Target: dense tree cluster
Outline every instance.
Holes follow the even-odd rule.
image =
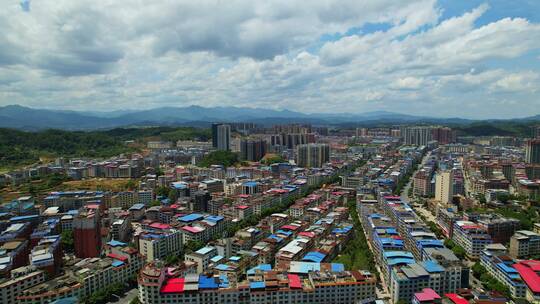
[[[136,149],[127,145],[123,141],[132,140],[140,142],[150,139],[155,139],[169,141],[185,140],[189,139],[208,140],[210,136],[210,130],[187,127],[176,128],[170,127],[156,127],[154,128],[121,128],[103,131],[76,131],[48,130],[37,132],[29,132],[11,129],[0,129],[0,166],[4,167],[30,164],[38,161],[40,157],[45,156],[56,157],[60,156],[71,157],[108,157],[128,152],[132,152]]]
[[[352,201],[348,203],[349,214],[353,222],[354,235],[340,255],[335,260],[335,262],[343,263],[347,269],[353,270],[362,269],[366,269],[376,273],[375,263],[373,254],[368,245],[367,239],[365,237],[364,231],[359,219],[355,201]]]
[[[226,167],[235,165],[239,163],[238,156],[236,153],[229,151],[214,151],[204,156],[202,160],[198,164],[199,166],[204,167],[208,167],[212,165],[222,165]]]

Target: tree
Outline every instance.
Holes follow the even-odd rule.
[[[476,262],[471,268],[471,270],[473,271],[473,275],[477,278],[480,278],[483,274],[487,272],[487,270],[478,262]]]
[[[136,297],[132,299],[129,303],[130,304],[141,304],[141,303],[138,297]]]
[[[137,188],[137,184],[133,179],[129,179],[126,183],[124,187],[125,187],[125,189],[129,190],[133,190]]]
[[[452,250],[456,256],[457,257],[462,260],[466,257],[466,253],[465,249],[458,245],[452,249]]]
[[[156,200],[155,200],[150,203],[150,207],[160,206],[161,204],[161,202]]]
[[[175,203],[178,197],[176,190],[171,188],[169,191],[168,196],[169,200],[170,198],[171,203]]]
[[[173,254],[166,256],[165,261],[166,265],[173,265],[179,262],[180,260],[179,256]]]
[[[229,151],[223,151],[215,151],[211,152],[203,157],[203,159],[198,163],[202,167],[208,167],[212,165],[221,165],[227,167],[234,165],[238,163],[238,156],[236,153]]]
[[[189,240],[184,247],[184,251],[190,253],[198,250],[205,246],[204,245],[204,243],[203,243],[200,241]]]
[[[282,163],[287,161],[280,155],[273,155],[269,157],[264,159],[263,162],[264,164],[269,165],[276,163]]]
[[[61,241],[63,249],[68,252],[73,252],[74,250],[74,245],[73,230],[63,230],[61,234]]]
[[[159,196],[160,196],[164,197],[169,195],[169,191],[170,189],[171,188],[167,187],[161,186],[163,187],[159,187],[156,191],[156,195]]]

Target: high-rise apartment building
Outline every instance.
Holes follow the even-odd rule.
[[[219,150],[228,151],[230,150],[231,140],[231,129],[230,125],[222,124],[218,126],[217,127],[217,149]]]
[[[410,145],[421,146],[425,146],[429,142],[433,140],[432,127],[420,126],[403,128],[401,135],[404,138],[405,144]]]
[[[453,176],[452,171],[444,171],[436,174],[435,196],[435,200],[437,200],[440,204],[445,205],[449,205],[452,203],[453,193]]]
[[[306,144],[302,145],[297,145],[297,165],[301,167],[322,167],[322,165],[329,161],[330,153],[330,147],[326,144]]]
[[[211,127],[212,137],[212,146],[215,148],[217,148],[217,137],[218,139],[217,130],[218,126],[222,124],[218,123],[213,123]]]
[[[258,161],[262,159],[266,153],[266,142],[263,140],[257,140],[243,139],[240,144],[240,157],[242,160],[253,161]]]
[[[540,164],[540,139],[531,139],[533,140],[529,140],[526,142],[525,151],[525,159],[527,163],[532,164]]]
[[[74,239],[75,255],[80,258],[99,257],[101,252],[101,242],[99,213],[96,211],[88,209],[89,210],[80,211],[73,221],[73,235]]]
[[[456,142],[456,132],[450,128],[446,127],[436,127],[438,128],[433,128],[431,131],[432,135],[432,139],[438,141],[440,145],[441,144],[445,144],[454,143]]]

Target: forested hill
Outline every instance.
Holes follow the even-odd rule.
[[[191,139],[210,140],[210,130],[187,127],[176,128],[172,127],[156,127],[154,128],[121,128],[104,131],[92,131],[88,132],[78,131],[48,130],[37,132],[28,132],[11,129],[0,129],[0,168],[36,163],[40,157],[55,157],[59,156],[72,157],[109,157],[123,153],[136,151],[136,148],[125,144],[125,140],[134,140],[142,145],[148,140],[160,140],[173,141]]]

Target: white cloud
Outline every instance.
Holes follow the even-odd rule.
[[[434,0],[309,1],[221,1],[217,0],[191,1],[60,1],[32,1],[28,10],[22,10],[19,2],[13,1],[0,11],[0,93],[0,104],[18,103],[32,106],[74,109],[115,109],[130,107],[180,106],[190,104],[211,106],[228,105],[282,108],[311,112],[354,112],[379,109],[428,114],[443,108],[450,111],[444,115],[457,115],[464,109],[470,110],[468,116],[480,116],[474,111],[486,109],[486,116],[501,110],[500,93],[509,101],[519,101],[522,113],[534,113],[538,98],[538,71],[528,66],[516,66],[510,72],[499,66],[490,68],[489,61],[510,62],[540,48],[540,25],[522,18],[505,18],[477,26],[478,19],[490,8],[482,5],[459,16],[440,21],[443,8]],[[389,24],[389,30],[346,35],[351,28],[360,28],[367,23]],[[338,40],[321,43],[320,36],[337,34]]]

